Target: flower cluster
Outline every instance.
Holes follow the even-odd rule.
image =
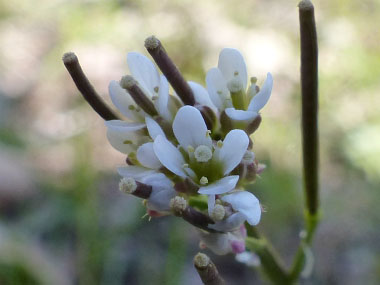
[[[201,247],[207,247],[218,254],[245,252],[245,222],[254,225],[259,223],[261,215],[261,207],[257,198],[244,188],[255,180],[256,176],[263,168],[257,161],[252,150],[252,141],[249,136],[257,129],[261,121],[260,111],[269,99],[273,83],[272,77],[269,72],[261,89],[256,85],[257,79],[252,76],[248,87],[248,77],[245,62],[239,51],[230,48],[222,49],[219,58],[218,67],[209,70],[206,77],[207,89],[197,83],[184,81],[175,65],[171,62],[161,44],[155,37],[146,39],[146,47],[164,74],[160,75],[153,62],[143,55],[135,52],[127,54],[127,62],[131,75],[124,76],[119,82],[113,80],[108,87],[112,102],[126,119],[106,121],[108,139],[112,146],[121,152],[127,154],[127,165],[118,168],[119,174],[123,177],[120,182],[120,190],[144,199],[148,214],[152,217],[173,214],[180,217],[200,229]],[[169,83],[174,88],[170,90]]]

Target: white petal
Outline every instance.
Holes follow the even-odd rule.
[[[248,110],[256,112],[258,112],[265,106],[269,99],[270,98],[273,85],[273,80],[272,76],[269,72],[265,81],[263,85],[258,94],[257,94],[252,98],[250,103],[248,107]]]
[[[151,97],[152,96],[158,94],[153,90],[157,87],[159,87],[160,81],[160,77],[158,71],[152,61],[145,56],[139,53],[135,52],[130,52],[127,56],[127,63],[131,73],[135,80],[137,80],[142,88],[144,89],[145,93]]]
[[[218,67],[222,73],[225,78],[227,82],[234,78],[239,79],[242,84],[244,92],[245,91],[247,84],[248,77],[247,72],[246,65],[243,57],[239,51],[235,49],[229,48],[224,48],[221,52],[219,56]]]
[[[258,114],[257,113],[252,111],[238,110],[234,108],[229,108],[225,109],[226,114],[232,119],[238,121],[250,121],[254,119]]]
[[[208,212],[210,216],[215,206],[215,195],[209,195],[208,198]]]
[[[218,68],[211,68],[207,73],[206,78],[206,82],[207,88],[210,98],[216,107],[221,111],[225,109],[230,103],[231,105],[231,100],[230,93],[227,87],[227,83],[226,80],[221,72]]]
[[[136,150],[138,143],[145,141],[147,137],[143,135],[142,131],[145,127],[145,124],[137,123],[129,123],[124,121],[116,120],[112,120],[108,121],[104,121],[107,128],[107,137],[110,143],[114,148],[123,153],[128,153],[132,151]]]
[[[202,194],[211,195],[221,194],[226,193],[235,188],[236,185],[239,179],[239,175],[234,175],[232,176],[228,176],[221,179],[207,186],[201,187],[198,191],[198,193]]]
[[[163,131],[157,122],[153,119],[147,116],[145,119],[146,125],[150,136],[153,140],[159,135],[166,137]]]
[[[143,115],[143,110],[138,113],[136,112],[137,106],[131,97],[127,92],[126,90],[121,87],[117,81],[111,81],[109,85],[109,91],[111,100],[118,110],[125,116],[130,119],[134,121],[142,121]],[[131,108],[135,109],[133,110],[129,109]]]
[[[203,86],[195,82],[189,81],[188,83],[193,92],[195,99],[196,103],[198,103],[198,104],[210,107],[214,112],[217,110],[215,106],[211,100],[207,91]]]
[[[173,122],[173,130],[174,134],[181,146],[186,150],[189,145],[195,148],[200,145],[204,145],[212,147],[212,141],[209,135],[207,135],[207,127],[201,114],[199,110],[191,106],[184,106],[179,109]]]
[[[246,218],[242,213],[238,212],[231,214],[227,219],[214,223],[216,224],[210,224],[208,227],[215,230],[220,231],[227,232],[235,230],[238,228],[245,222]]]
[[[154,143],[150,142],[142,145],[138,148],[137,153],[137,160],[145,167],[155,169],[159,169],[162,165],[156,156],[153,149],[153,144]]]
[[[162,173],[156,173],[148,175],[147,175],[143,177],[140,181],[141,182],[152,186],[153,187],[153,191],[158,192],[164,190],[168,188],[172,188],[173,184],[171,180],[168,178]]]
[[[148,209],[160,212],[165,212],[170,211],[170,200],[176,196],[176,191],[172,188],[168,188],[161,191],[157,191],[153,190],[148,200],[147,205]]]
[[[161,136],[157,136],[154,142],[153,148],[155,153],[157,157],[160,161],[167,169],[176,174],[182,177],[187,177],[183,169],[185,162],[182,155],[178,149],[170,142],[165,138]]]
[[[173,120],[168,106],[169,94],[169,84],[165,76],[161,75],[160,80],[160,84],[159,89],[158,98],[155,103],[156,103],[156,108],[158,112],[165,120],[169,121]]]
[[[261,215],[261,209],[259,201],[253,194],[247,191],[240,191],[238,192],[223,196],[222,200],[230,204],[234,210],[239,212],[243,214],[246,218],[248,223],[252,225],[256,225],[259,223]]]
[[[119,174],[120,175],[124,177],[131,177],[137,180],[141,180],[143,178],[156,173],[156,172],[157,171],[138,166],[125,166],[121,167],[118,167],[117,170]]]
[[[232,251],[230,243],[230,233],[225,234],[200,232],[201,240],[206,246],[216,254],[220,255],[224,255],[231,252]]]
[[[249,143],[249,139],[246,133],[241,130],[236,129],[229,132],[226,136],[223,142],[223,146],[220,149],[219,154],[218,152],[219,160],[223,162],[224,170],[225,175],[232,171],[241,161],[247,149]]]
[[[248,266],[253,267],[257,267],[261,264],[260,259],[256,254],[251,252],[245,251],[245,252],[238,254],[236,254],[235,259],[239,262],[243,263]]]

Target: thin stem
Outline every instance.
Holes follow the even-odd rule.
[[[306,209],[312,215],[317,215],[319,201],[318,194],[318,166],[319,160],[318,137],[318,54],[317,37],[314,13],[314,7],[310,0],[304,0],[299,3],[300,36],[301,50],[301,83],[302,105],[302,136],[303,158],[304,189],[306,197]]]
[[[87,78],[82,69],[79,63],[77,56],[73,52],[68,52],[63,55],[62,59],[66,68],[70,74],[76,86],[84,98],[97,113],[105,120],[114,120],[119,118],[114,112],[104,101],[96,91]]]
[[[318,190],[319,186],[318,171],[319,157],[318,134],[318,50],[316,29],[314,11],[314,7],[310,0],[302,0],[299,4],[300,38],[301,48],[301,82],[302,104],[302,135],[303,157],[304,190],[306,197],[305,221],[306,229],[302,234],[302,239],[299,247],[296,253],[290,275],[290,280],[294,281],[298,279],[307,262],[306,253],[310,246],[317,226],[319,221],[319,210],[318,212],[319,203]]]
[[[315,231],[317,227],[319,220],[319,215],[312,216],[307,213],[305,215],[307,220],[306,221],[307,226],[306,231],[301,234],[301,242],[297,251],[295,255],[292,267],[290,273],[290,279],[293,281],[297,280],[299,276],[304,268],[307,261],[306,259],[306,255],[305,251],[311,246]]]
[[[195,103],[195,99],[192,90],[178,69],[170,58],[159,40],[156,37],[152,36],[145,40],[145,46],[146,48],[170,83],[171,85],[183,102],[184,104],[193,106]]]
[[[215,265],[210,259],[208,256],[202,253],[198,253],[194,258],[194,266],[196,269],[204,285],[223,285],[226,283],[220,275]]]
[[[150,99],[145,95],[143,90],[139,86],[137,81],[131,76],[127,75],[122,77],[120,81],[120,85],[123,89],[127,90],[129,94],[138,106],[142,108],[146,113],[153,117],[154,116],[158,115],[154,105]]]
[[[268,278],[275,284],[290,284],[290,280],[288,275],[277,253],[269,242],[259,232],[255,227],[249,226],[247,224],[247,233],[249,237],[246,240],[246,244],[249,249],[257,254],[260,258],[261,265],[262,269]]]

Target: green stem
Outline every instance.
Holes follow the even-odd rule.
[[[292,267],[290,273],[290,281],[294,281],[298,279],[301,273],[304,268],[307,261],[305,251],[307,248],[311,246],[315,231],[317,227],[320,218],[319,214],[314,215],[310,215],[305,211],[306,223],[306,230],[304,234],[301,238],[301,241],[298,249],[295,255]]]
[[[318,52],[317,37],[314,13],[314,7],[310,0],[304,0],[299,3],[300,36],[301,58],[301,83],[302,105],[302,138],[303,160],[304,189],[306,197],[306,207],[311,216],[317,214],[319,201],[318,194],[318,169],[319,157],[318,134]]]
[[[303,160],[304,192],[306,197],[305,216],[306,229],[296,253],[290,274],[290,278],[293,282],[298,279],[307,261],[305,252],[310,246],[317,226],[319,221],[319,196],[318,192],[319,184],[319,156],[318,123],[318,47],[314,11],[314,7],[310,0],[302,0],[299,4],[300,38],[301,56],[301,83],[302,105],[302,138]]]
[[[272,246],[254,227],[248,226],[247,229],[248,236],[246,240],[246,245],[251,251],[256,253],[260,258],[261,266],[263,271],[271,282],[274,284],[291,284],[289,277],[286,271],[283,266],[281,261],[277,253]]]

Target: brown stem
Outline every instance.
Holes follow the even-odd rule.
[[[215,265],[210,259],[208,256],[202,253],[198,253],[194,258],[194,266],[196,269],[204,285],[222,285],[226,284],[222,277],[220,275]]]
[[[192,90],[178,69],[170,58],[159,40],[155,36],[151,36],[145,40],[145,46],[146,48],[157,64],[162,72],[170,83],[178,95],[184,103],[184,104],[193,106],[195,103],[195,99]]]
[[[196,227],[204,230],[210,232],[214,233],[218,231],[216,231],[208,228],[209,223],[210,224],[214,224],[214,221],[208,216],[188,205],[187,201],[182,197],[178,196],[175,196],[170,202],[170,207],[173,212],[175,216],[181,217],[186,221]]]
[[[80,92],[84,98],[97,113],[105,120],[114,120],[119,118],[114,112],[104,101],[96,91],[87,78],[82,69],[79,63],[77,56],[73,52],[68,52],[63,55],[62,59],[66,68],[70,74],[77,88]]]
[[[157,115],[158,114],[153,103],[152,102],[145,94],[142,89],[138,86],[138,82],[131,76],[127,75],[122,77],[120,81],[120,86],[124,89],[126,89],[133,99],[137,105],[143,109],[146,113],[153,117]]]

